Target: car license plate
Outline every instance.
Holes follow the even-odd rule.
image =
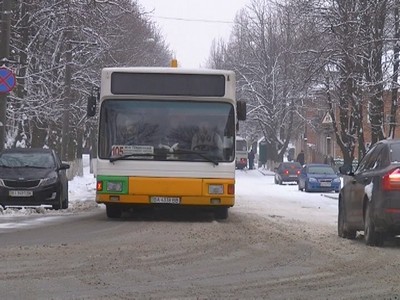
[[[150,198],[150,202],[153,203],[170,204],[180,204],[180,198],[178,197],[167,197],[153,196]]]
[[[29,197],[33,196],[33,191],[17,190],[13,190],[9,191],[9,196],[14,197]]]
[[[329,182],[322,182],[320,183],[321,187],[331,187],[331,183]]]

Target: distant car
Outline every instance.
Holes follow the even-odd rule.
[[[356,170],[350,166],[345,165],[340,168],[340,172],[344,175],[344,185],[339,195],[338,208],[338,235],[344,238],[355,239],[357,231],[364,231],[364,237],[367,245],[376,246],[382,246],[386,237],[400,235],[400,140],[383,140],[374,144],[359,163]]]
[[[236,136],[236,168],[239,169],[243,169],[247,167],[248,163],[248,156],[247,143],[245,139],[239,136]]]
[[[275,170],[275,178],[274,180],[275,184],[282,184],[285,182],[298,182],[298,177],[302,168],[302,166],[297,162],[281,162]]]
[[[299,176],[298,187],[299,190],[307,192],[317,191],[322,192],[327,192],[334,191],[337,193],[339,193],[341,186],[341,179],[335,171],[330,165],[326,164],[321,164],[311,163],[303,166]]]
[[[68,180],[66,175],[66,171],[70,166],[62,162],[54,150],[37,148],[14,148],[12,149],[7,149],[0,153],[0,205],[4,207],[11,206],[32,206],[51,205],[55,210],[68,208]]]

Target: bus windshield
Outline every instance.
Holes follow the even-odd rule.
[[[158,160],[230,162],[234,159],[234,145],[235,125],[234,108],[232,104],[224,102],[212,102],[160,100],[106,99],[101,106],[99,136],[99,157],[103,159],[109,159],[117,157],[132,160]]]
[[[247,153],[247,144],[246,140],[241,140],[237,139],[236,142],[236,151],[243,151]]]

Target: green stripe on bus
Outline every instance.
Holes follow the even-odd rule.
[[[101,191],[97,191],[97,193],[102,194],[128,194],[128,185],[129,177],[125,176],[111,176],[97,175],[97,182],[102,181],[103,183],[103,190]],[[122,183],[122,187],[121,191],[113,191],[107,190],[107,187],[110,186],[120,184],[118,183]]]

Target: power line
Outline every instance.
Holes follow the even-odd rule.
[[[217,20],[199,19],[195,19],[183,18],[173,17],[159,16],[153,15],[152,17],[159,19],[163,19],[179,21],[193,22],[212,23],[232,24],[234,24],[234,22],[230,21]]]

